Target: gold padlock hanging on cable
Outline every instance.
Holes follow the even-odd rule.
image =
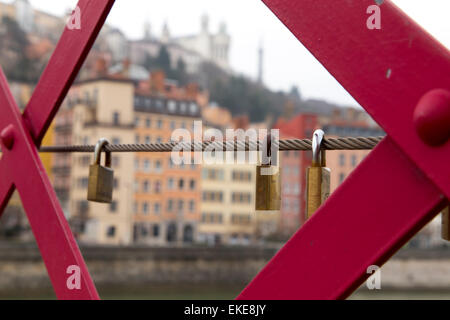
[[[104,203],[111,203],[112,201],[113,188],[114,178],[114,173],[111,167],[111,153],[105,151],[105,166],[100,165],[101,159],[101,155],[102,151],[109,143],[107,139],[103,138],[97,142],[95,149],[94,164],[90,166],[89,170],[88,193],[88,200],[90,201]]]
[[[306,219],[309,219],[317,210],[320,206],[328,197],[330,193],[330,169],[326,167],[326,157],[325,150],[320,147],[324,138],[324,132],[319,129],[314,132],[312,143],[312,166],[307,169],[306,186],[307,184],[306,197],[307,201],[306,214]]]
[[[256,166],[256,188],[255,211],[273,211],[280,210],[281,204],[281,191],[280,172],[280,168],[278,165],[278,152],[272,152],[272,137],[270,134],[266,137],[266,141],[263,145],[262,150],[261,164]]]

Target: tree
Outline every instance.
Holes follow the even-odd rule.
[[[172,70],[171,65],[171,58],[166,46],[162,45],[160,49],[158,55],[155,60],[155,67],[156,67],[165,71],[167,73],[165,74],[170,74]]]
[[[3,32],[0,32],[0,63],[2,66],[7,77],[12,80],[28,82],[35,82],[38,80],[40,72],[39,61],[31,59],[27,56],[27,50],[30,44],[27,35],[20,27],[15,20],[8,17],[4,17],[1,23],[1,25]]]

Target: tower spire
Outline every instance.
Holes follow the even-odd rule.
[[[263,71],[264,65],[264,50],[263,46],[262,41],[260,41],[258,51],[258,79],[257,77],[258,84],[262,85],[263,83],[263,75],[264,69]]]

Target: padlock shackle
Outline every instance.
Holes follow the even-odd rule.
[[[318,166],[325,167],[326,165],[325,150],[321,148],[322,143],[324,139],[325,134],[323,130],[319,129],[318,129],[314,131],[314,132],[312,140],[312,165],[314,166]]]
[[[97,143],[95,149],[94,158],[95,164],[100,165],[101,159],[101,153],[106,146],[109,145],[109,141],[105,138],[101,138]],[[105,150],[106,157],[105,162],[105,166],[107,167],[111,167],[111,153],[106,151]]]
[[[262,157],[261,159],[262,165],[271,166],[277,166],[278,164],[278,154],[279,153],[275,152],[272,157],[272,142],[273,138],[272,137],[272,133],[270,133],[266,136],[265,141],[266,143],[262,142]],[[264,163],[265,161],[263,160],[267,159],[269,163]]]

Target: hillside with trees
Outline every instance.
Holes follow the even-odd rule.
[[[243,75],[230,74],[213,64],[206,62],[202,64],[198,73],[194,74],[187,74],[183,60],[178,60],[176,68],[172,68],[170,55],[166,47],[162,46],[159,53],[156,57],[147,56],[144,65],[149,71],[153,70],[162,69],[170,79],[176,80],[182,85],[192,82],[199,83],[201,87],[209,91],[211,100],[231,111],[233,115],[248,115],[251,121],[265,121],[268,117],[276,118],[285,112],[288,105],[292,106],[292,112],[300,111],[301,105],[301,97],[298,87],[293,87],[289,93],[280,91],[275,92]]]

